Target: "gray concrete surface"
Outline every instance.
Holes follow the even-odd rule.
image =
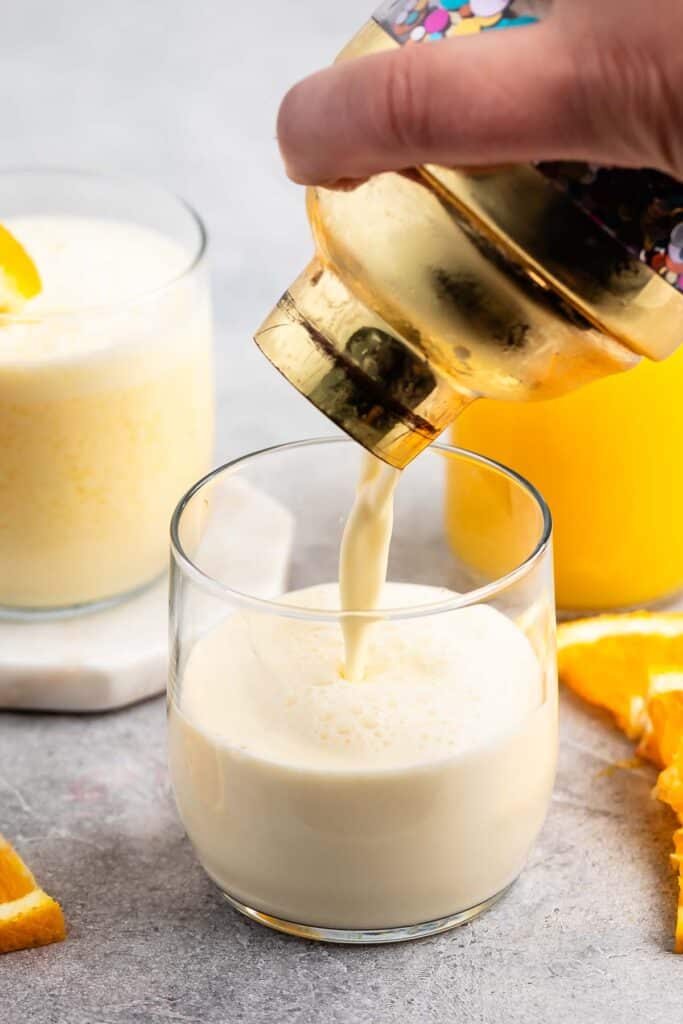
[[[164,707],[161,699],[101,718],[0,714],[0,829],[16,842],[45,886],[64,903],[71,934],[63,945],[9,955],[0,960],[0,1022],[42,1024],[233,1024],[510,1024],[620,1024],[637,1020],[657,1024],[681,1020],[681,962],[671,954],[675,885],[666,868],[673,817],[649,797],[654,773],[611,768],[630,748],[601,717],[564,698],[560,774],[548,822],[525,874],[504,901],[472,925],[433,940],[382,949],[323,947],[269,933],[230,911],[194,860],[173,808],[165,764]],[[219,353],[219,459],[261,444],[327,430],[321,418],[284,385],[250,346],[249,332],[308,255],[309,244],[299,191],[285,182],[278,163],[273,127],[277,98],[291,79],[328,60],[369,9],[358,0],[338,5],[264,0],[258,5],[166,0],[24,0],[5,7],[0,38],[0,162],[99,167],[145,175],[185,193],[202,211],[211,227]]]

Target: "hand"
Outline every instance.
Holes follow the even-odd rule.
[[[289,176],[298,183],[328,185],[362,180],[375,173],[430,163],[454,166],[473,166],[544,160],[584,160],[594,164],[656,168],[683,180],[683,3],[679,0],[556,0],[551,15],[540,24],[428,44],[414,45],[337,64],[304,80],[287,93],[278,116],[278,139]]]

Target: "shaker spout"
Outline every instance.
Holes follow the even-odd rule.
[[[436,438],[476,396],[450,382],[398,332],[351,293],[335,273],[314,259],[281,299],[255,334],[256,344],[283,376],[327,417],[374,455],[396,468],[403,468]]]

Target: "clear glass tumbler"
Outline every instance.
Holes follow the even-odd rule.
[[[232,905],[256,921],[295,935],[337,942],[386,942],[423,936],[462,924],[493,904],[518,876],[544,820],[554,780],[557,744],[557,690],[550,516],[541,496],[520,476],[485,458],[445,445],[434,445],[404,471],[396,492],[395,523],[382,611],[340,612],[336,585],[340,539],[358,475],[361,452],[351,440],[336,438],[283,445],[239,459],[206,476],[182,499],[172,520],[171,645],[169,700],[170,769],[179,813],[201,863]],[[343,677],[342,621],[346,614],[373,624],[365,678],[352,682]]]
[[[141,588],[163,573],[167,558],[167,524],[179,495],[210,466],[213,439],[213,391],[210,306],[206,270],[206,232],[197,214],[175,196],[140,182],[79,172],[25,171],[0,174],[0,220],[26,247],[42,276],[43,290],[18,312],[0,311],[0,616],[25,618],[66,613],[113,600]]]

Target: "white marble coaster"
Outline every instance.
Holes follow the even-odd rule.
[[[32,622],[0,622],[0,707],[6,708],[60,711],[103,711],[126,705],[162,691],[166,682],[168,581],[164,579],[145,592],[124,603],[102,611],[72,618]]]
[[[103,711],[118,708],[162,692],[167,684],[168,582],[165,578],[143,593],[108,609],[71,618],[30,622],[0,621],[0,708],[71,712]],[[208,566],[221,565],[232,587],[267,599],[285,591],[294,529],[293,517],[282,505],[237,479],[211,500],[211,518],[229,509],[229,528],[216,531],[210,541],[201,541],[201,562]],[[222,617],[221,607],[215,601],[207,607],[207,627],[211,624],[209,618]]]

